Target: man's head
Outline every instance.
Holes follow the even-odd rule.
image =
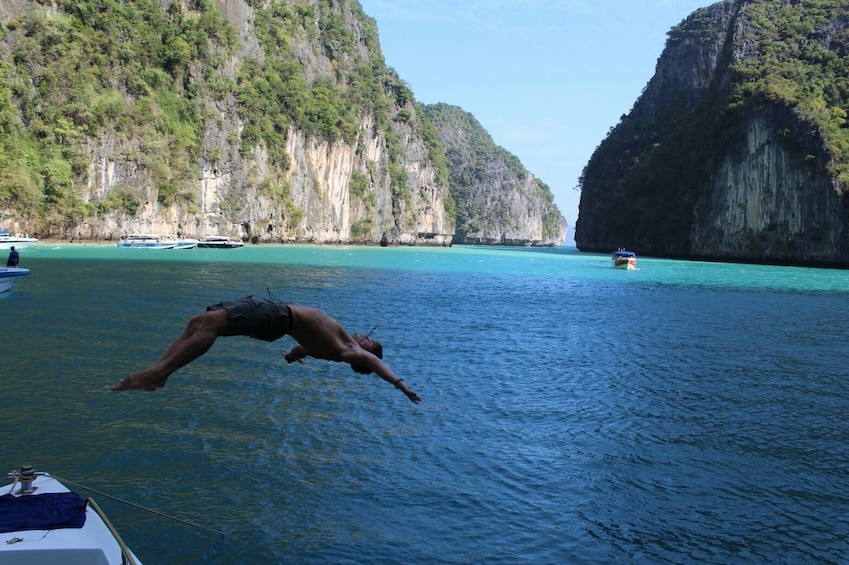
[[[359,344],[361,348],[371,353],[380,359],[383,357],[383,352],[382,345],[377,341],[367,336],[363,336],[359,334],[353,334],[354,340]],[[361,374],[370,374],[372,371],[368,368],[352,364],[351,366],[354,371]]]

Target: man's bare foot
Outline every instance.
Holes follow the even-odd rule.
[[[110,390],[117,391],[133,390],[142,389],[149,392],[165,386],[168,377],[160,378],[146,371],[143,371],[129,376],[112,386]]]

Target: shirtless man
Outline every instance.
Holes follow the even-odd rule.
[[[350,335],[337,321],[319,309],[275,301],[255,296],[250,296],[233,302],[224,302],[208,307],[206,312],[193,317],[182,334],[165,352],[159,360],[146,369],[126,377],[111,388],[115,391],[138,389],[152,391],[164,386],[172,373],[206,353],[218,337],[242,335],[271,342],[288,334],[299,343],[283,356],[289,364],[308,356],[331,361],[348,363],[354,371],[363,374],[374,373],[400,390],[414,403],[420,403],[420,397],[382,361],[382,346],[376,340],[357,334]]]

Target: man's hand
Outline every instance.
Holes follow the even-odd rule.
[[[146,391],[152,391],[165,386],[168,377],[161,378],[147,371],[143,371],[129,376],[123,379],[111,387],[111,390],[116,391],[135,390],[142,389]]]
[[[405,395],[413,402],[417,404],[421,402],[420,398],[416,393],[411,390],[406,390],[408,391],[404,391]]]
[[[421,400],[419,396],[409,388],[403,380],[399,378],[395,383],[395,387],[399,389],[413,402],[417,404],[420,403]]]
[[[296,358],[289,353],[284,353],[286,354],[283,354],[285,360],[289,363],[296,361],[303,364],[303,363],[302,359],[298,358]]]

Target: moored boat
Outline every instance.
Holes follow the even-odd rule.
[[[95,563],[105,565],[141,564],[138,559],[127,546],[103,512],[92,498],[84,499],[76,493],[71,491],[59,480],[46,473],[34,471],[31,467],[25,466],[19,470],[8,473],[13,483],[0,488],[0,565],[24,563],[40,564],[55,563]]]
[[[149,234],[128,234],[121,238],[116,245],[123,248],[165,249],[190,249],[198,246],[198,239],[178,238],[173,236]]]
[[[611,259],[613,268],[632,270],[636,269],[636,253],[622,249],[620,249],[613,252]]]
[[[169,249],[173,249],[176,245],[176,241],[163,238],[162,236],[150,234],[128,234],[121,238],[116,245],[123,248]]]
[[[200,239],[198,247],[202,248],[219,249],[228,249],[241,247],[245,246],[243,242],[238,240],[232,239],[226,236],[207,236]]]
[[[13,246],[18,250],[23,249],[32,245],[38,243],[39,239],[30,237],[27,235],[23,236],[13,235],[8,232],[8,230],[0,229],[0,250],[9,249]]]
[[[31,273],[29,269],[14,267],[0,267],[0,293],[7,291],[20,282]]]

